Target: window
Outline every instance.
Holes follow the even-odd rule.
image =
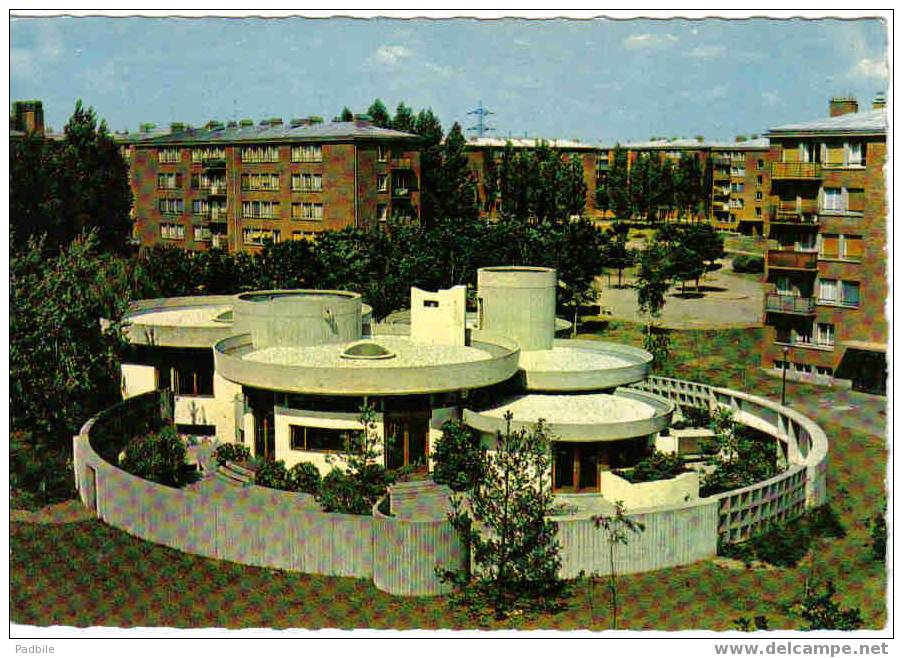
[[[846,306],[857,307],[859,306],[859,290],[860,286],[859,282],[843,281],[841,289],[842,296],[841,303]]]
[[[377,190],[380,192],[387,192],[389,189],[389,179],[388,175],[384,174],[377,174]]]
[[[831,279],[820,279],[818,290],[818,299],[819,303],[824,303],[835,304],[839,302],[837,280]]]
[[[765,163],[764,159],[758,159],[757,162],[757,170],[761,170],[764,169]],[[759,182],[761,182],[761,175],[759,178]]]
[[[354,430],[327,428],[322,428],[290,425],[291,434],[290,438],[292,450],[322,452],[342,452],[349,447],[354,437]]]
[[[163,198],[158,200],[158,209],[161,214],[172,215],[178,215],[184,213],[184,203],[182,199],[172,198]]]
[[[157,189],[177,189],[182,187],[183,183],[183,173],[159,173],[157,177]]]
[[[158,151],[158,161],[161,163],[177,163],[181,162],[182,153],[180,148],[163,148]]]
[[[824,366],[816,366],[815,369],[817,375],[825,377],[833,377],[834,372],[833,368]]]
[[[241,154],[242,162],[250,163],[275,162],[279,162],[279,151],[277,146],[254,146],[242,148]]]
[[[323,162],[322,146],[313,144],[315,145],[301,145],[293,146],[291,150],[291,158],[292,162]]]
[[[292,174],[292,191],[313,192],[319,192],[323,190],[322,181],[322,174],[306,174]]]
[[[173,368],[172,373],[173,392],[177,395],[196,396],[213,396],[213,376],[212,363],[209,368],[194,364],[186,364]]]
[[[127,145],[122,145],[119,150],[121,156],[126,163],[129,163],[131,160],[131,147]]]
[[[746,175],[746,171],[744,167],[731,167],[731,177],[743,177]]]
[[[219,176],[213,177],[206,174],[191,174],[191,187],[194,189],[198,189],[207,190],[219,188],[225,188],[226,184],[226,178],[223,176]]]
[[[324,204],[320,203],[292,203],[292,219],[305,220],[315,220],[319,221],[323,219],[324,215]]]
[[[280,187],[280,178],[278,173],[263,173],[261,174],[243,174],[241,181],[242,189],[253,191],[278,191]]]
[[[763,183],[763,176],[759,175],[756,178],[756,186],[758,187],[762,187]]]
[[[730,208],[735,209],[742,209],[744,206],[744,200],[741,198],[732,198],[730,201]]]
[[[383,145],[377,145],[377,160],[380,162],[387,162],[389,158],[389,148]]]
[[[846,211],[852,213],[863,213],[865,205],[865,196],[863,188],[849,188],[846,190],[847,198],[847,204]]]
[[[272,230],[268,229],[246,228],[243,231],[243,243],[253,245],[261,245],[266,241],[271,241],[274,243],[280,243],[280,232],[278,229]]]
[[[243,216],[249,218],[272,219],[279,219],[280,215],[278,202],[266,201],[258,201],[244,201],[242,205],[242,212]]]
[[[829,347],[833,347],[835,343],[835,336],[834,325],[829,323],[817,323],[816,328],[816,344],[822,346]]]
[[[216,435],[216,425],[200,424],[176,424],[176,429],[180,434],[184,434],[198,436],[207,436],[212,437]]]
[[[210,227],[200,226],[196,226],[194,229],[194,240],[197,242],[206,242],[211,240],[212,235]]]
[[[829,211],[840,211],[844,210],[843,199],[843,192],[842,188],[826,188],[828,187],[822,189],[822,210]]]
[[[292,232],[292,240],[314,240],[317,235],[317,231],[299,231],[297,230]]]
[[[860,260],[862,256],[862,237],[853,235],[841,235],[841,257],[848,260]]]
[[[822,234],[820,237],[820,256],[824,258],[835,259],[839,257],[839,236],[835,234]]]
[[[734,193],[742,193],[744,190],[744,184],[742,183],[732,183],[731,186],[731,192]]]
[[[377,218],[378,222],[386,222],[388,219],[388,204],[377,204]]]
[[[853,167],[862,167],[866,165],[864,155],[865,151],[863,142],[851,142],[846,144],[846,151],[847,165]]]
[[[160,225],[161,235],[161,239],[182,240],[185,236],[185,227],[180,224],[164,223]]]
[[[760,202],[763,198],[763,193],[760,191],[756,191],[755,195],[755,199]]]
[[[224,160],[226,158],[225,147],[208,147],[206,148],[194,148],[191,152],[191,161],[195,163],[204,161],[205,160],[220,159]]]
[[[761,217],[762,215],[762,209],[760,206],[756,206],[755,209],[755,216],[757,217]]]

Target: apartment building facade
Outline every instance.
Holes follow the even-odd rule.
[[[256,251],[268,240],[308,239],[323,231],[376,226],[391,219],[416,223],[420,215],[420,138],[412,134],[379,128],[364,120],[325,123],[312,117],[283,124],[282,119],[270,119],[255,125],[249,119],[224,125],[213,121],[200,130],[176,124],[163,134],[118,136],[130,168],[130,179],[134,197],[134,239],[141,248],[169,243],[190,250],[204,250],[215,247],[238,251]]]
[[[761,364],[776,374],[821,383],[850,383],[857,389],[883,393],[885,387],[887,328],[885,307],[888,290],[886,282],[886,114],[882,100],[877,100],[870,111],[859,112],[855,98],[836,98],[831,101],[829,118],[774,128],[769,131],[772,184],[766,227],[771,246],[766,259],[765,330]]]

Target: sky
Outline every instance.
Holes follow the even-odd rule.
[[[466,129],[476,123],[471,111],[481,102],[494,113],[488,120],[493,136],[562,138],[594,143],[645,140],[653,136],[724,138],[765,132],[769,127],[826,116],[829,96],[853,93],[865,108],[888,83],[886,27],[882,20],[722,20],[458,20],[47,17],[11,18],[10,99],[42,99],[46,124],[61,130],[79,98],[96,110],[112,130],[136,130],[142,121],[164,126],[176,120],[198,126],[212,120],[279,117],[336,116],[344,105],[362,113],[379,96],[393,112],[400,100],[417,110],[431,106],[447,129],[456,120]]]

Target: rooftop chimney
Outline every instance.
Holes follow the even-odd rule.
[[[829,113],[831,117],[841,116],[846,114],[858,112],[858,103],[855,97],[851,96],[832,97],[829,104]]]
[[[38,100],[30,101],[17,101],[13,103],[14,123],[16,129],[28,133],[35,133],[43,137],[45,132],[42,102]]]
[[[884,92],[878,92],[875,97],[872,104],[872,108],[876,110],[879,109],[886,109],[886,98]]]

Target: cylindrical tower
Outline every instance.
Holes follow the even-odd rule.
[[[235,333],[250,333],[256,349],[271,347],[293,347],[358,340],[362,337],[361,295],[345,291],[307,290],[280,290],[244,293],[237,296],[233,312]]]
[[[555,269],[540,267],[510,266],[479,268],[477,281],[478,285],[479,323],[481,329],[506,335],[517,341],[522,350],[547,350],[552,348],[555,331],[555,318],[557,275]]]

